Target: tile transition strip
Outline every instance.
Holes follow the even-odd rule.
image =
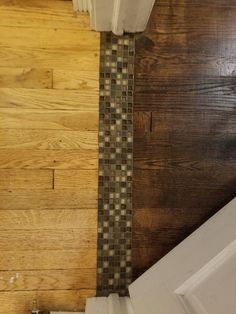
[[[118,37],[110,33],[101,33],[101,40],[100,71],[100,96],[99,119],[99,179],[98,224],[97,291],[97,296],[106,296],[110,293],[118,293],[121,295],[126,295],[128,286],[131,282],[132,278],[131,250],[132,242],[132,186],[133,164],[133,99],[134,77],[134,64],[135,44],[134,35],[128,34]]]

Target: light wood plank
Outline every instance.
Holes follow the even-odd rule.
[[[21,0],[15,1],[1,0],[0,5],[0,26],[6,26],[39,28],[58,28],[82,30],[90,30],[90,23],[88,14],[80,14],[78,15],[73,12],[72,3],[71,1],[58,1],[54,0],[52,1],[30,0]]]
[[[94,46],[94,50],[79,50],[79,48],[71,47],[62,47],[55,49],[48,49],[33,47],[1,47],[0,52],[0,66],[5,67],[33,67],[36,63],[38,68],[54,68],[71,70],[88,71],[95,71],[99,69],[99,53],[98,49],[99,45],[97,41]]]
[[[85,301],[86,297],[91,297],[95,296],[96,292],[95,290],[68,290],[54,291],[51,290],[47,291],[35,291],[27,292],[29,291],[15,292],[0,292],[0,303],[1,305],[0,310],[0,314],[25,314],[31,312],[32,308],[32,303],[34,299],[38,300],[40,308],[44,311],[52,310],[57,311],[63,310],[68,311],[83,311],[85,307]]]
[[[100,34],[89,31],[89,18],[87,14],[78,15],[73,12],[71,1],[52,0],[48,1],[32,0],[1,0],[0,6],[0,176],[0,314],[30,313],[33,299],[38,299],[41,310],[52,310],[79,311],[84,310],[85,297],[95,296],[96,279],[97,217],[98,127],[99,87],[99,44]],[[70,187],[54,189],[54,169],[59,170],[84,170],[81,181],[77,178],[74,185],[68,171],[68,180]],[[40,177],[42,173],[50,173],[50,187],[45,177]],[[61,186],[66,183],[66,178],[61,176]],[[36,290],[34,291],[14,291],[16,290]],[[79,175],[71,171],[72,176]]]
[[[78,248],[75,250],[35,250],[21,250],[5,251],[1,251],[0,266],[0,270],[32,270],[39,269],[44,270],[50,269],[54,270],[59,269],[75,269],[92,268],[96,268],[97,251],[96,248]]]
[[[56,189],[77,188],[85,188],[87,187],[88,189],[93,187],[96,188],[98,184],[98,180],[97,178],[98,176],[97,171],[91,170],[55,170],[54,181],[54,188]]]
[[[44,270],[22,271],[23,270],[15,271],[0,271],[0,291],[16,291],[49,290],[69,290],[90,289],[96,289],[96,282],[94,279],[96,276],[96,269],[90,269],[76,270],[78,269],[70,270],[66,270],[62,269],[60,270]]]
[[[92,149],[88,150],[84,149],[76,150],[44,150],[2,149],[0,152],[0,169],[94,169],[98,169],[98,154],[97,149]]]
[[[1,169],[0,172],[0,189],[25,189],[29,188],[38,189],[51,189],[53,185],[53,172],[50,170],[33,170],[11,169]]]
[[[83,189],[74,189],[52,190],[45,190],[43,191],[31,189],[27,190],[14,190],[8,191],[0,190],[0,210],[46,210],[51,209],[58,210],[87,208],[90,209],[97,209],[97,189],[94,185],[89,188],[87,187]]]
[[[16,229],[20,230],[49,229],[56,229],[63,230],[61,229],[81,228],[85,228],[89,226],[91,228],[97,228],[97,210],[93,209],[86,209],[68,210],[64,210],[10,210],[6,211],[4,210],[0,210],[0,230],[12,230]]]
[[[6,87],[15,88],[31,88],[35,89],[40,88],[52,88],[52,70],[48,69],[25,68],[16,68],[4,67],[0,67],[0,88]]]
[[[96,243],[97,233],[96,229],[70,229],[65,230],[15,230],[13,233],[11,229],[8,231],[0,230],[0,251],[15,250],[55,250],[64,250],[82,248],[96,248]]]
[[[98,111],[98,92],[85,89],[83,92],[77,91],[64,90],[38,89],[10,88],[0,88],[0,108],[6,108],[8,109],[12,108],[27,109],[42,109],[65,110],[92,111]]]
[[[91,72],[85,71],[70,71],[54,69],[53,72],[53,88],[58,89],[74,90],[89,91],[87,90],[95,91],[98,93],[99,86],[98,81],[99,81],[98,74],[99,76],[98,71]]]
[[[32,149],[47,150],[60,149],[64,150],[69,149],[90,149],[94,150],[97,146],[97,131],[77,131],[45,130],[25,130],[9,129],[1,130],[0,128],[0,149]]]
[[[9,47],[29,49],[36,49],[48,51],[53,50],[59,52],[63,50],[67,50],[69,46],[70,50],[77,51],[78,57],[80,59],[80,53],[88,52],[91,51],[95,52],[99,44],[99,32],[83,31],[76,29],[70,29],[52,28],[44,29],[39,26],[35,28],[31,27],[25,27],[3,26],[3,24],[0,28],[0,32],[1,44],[4,47]]]
[[[69,111],[57,110],[55,113],[55,110],[45,110],[26,109],[22,111],[21,109],[0,109],[0,129],[38,129],[45,130],[43,129],[54,130],[67,130],[90,131],[96,131],[98,128],[98,112],[94,111]]]

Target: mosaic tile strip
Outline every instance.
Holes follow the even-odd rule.
[[[101,38],[100,81],[100,103],[99,126],[99,202],[98,225],[98,247],[97,292],[97,296],[106,296],[114,292],[123,295],[127,295],[127,288],[132,279],[131,251],[132,237],[131,229],[132,225],[132,188],[133,154],[133,113],[134,63],[134,35],[126,35],[118,37],[110,33],[102,33]]]

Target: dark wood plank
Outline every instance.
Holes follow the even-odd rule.
[[[205,77],[203,78],[194,74],[192,78],[187,75],[183,78],[176,77],[173,68],[172,76],[168,77],[156,77],[153,75],[148,74],[136,77],[136,84],[135,109],[141,111],[159,111],[161,110],[171,112],[173,110],[193,113],[197,106],[197,111],[204,113],[206,113],[210,110],[219,111],[219,113],[232,114],[236,115],[235,102],[235,85],[236,81],[235,77]]]
[[[184,0],[173,1],[169,0],[157,0],[146,32],[138,36],[136,42],[136,70],[134,112],[134,173],[133,196],[134,213],[133,232],[133,255],[134,277],[138,276],[161,258],[221,208],[236,195],[236,91],[235,87],[236,61],[236,3],[232,0],[226,2],[222,0],[213,1],[209,0],[190,1]]]
[[[141,128],[139,124],[135,130],[135,141],[134,145],[135,159],[135,169],[151,169],[186,170],[215,170],[215,169],[234,173],[236,169],[236,147],[235,143],[236,125],[236,114],[227,111],[223,113],[214,110],[211,114],[199,110],[196,112],[182,112],[177,110],[169,111],[164,112],[158,111],[151,112],[152,116],[151,129],[149,132],[143,131],[150,124],[143,122],[143,129]],[[136,112],[141,116],[148,113],[142,112]],[[186,129],[188,133],[191,136],[185,136]],[[184,154],[185,150],[188,154]]]

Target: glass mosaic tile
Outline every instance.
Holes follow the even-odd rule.
[[[134,77],[134,55],[135,51],[134,42],[134,35],[127,34],[120,37],[115,36],[111,33],[101,33],[101,40],[100,71],[100,96],[99,129],[99,175],[98,246],[97,269],[97,296],[106,296],[112,293],[118,293],[121,295],[126,295],[128,286],[131,282],[132,278],[131,249],[132,239],[131,227],[132,229],[132,185],[133,163],[133,99]]]

